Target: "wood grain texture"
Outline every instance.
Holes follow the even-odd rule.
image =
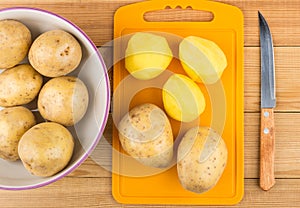
[[[170,208],[176,206],[170,205],[126,205],[118,204],[111,195],[111,178],[73,178],[67,177],[43,188],[24,191],[0,191],[0,197],[1,207],[10,208],[20,207],[25,208],[31,208],[35,207],[42,208],[50,207],[89,208],[109,208],[116,207],[137,208],[141,207],[146,208]],[[243,200],[235,207],[249,207],[253,208],[260,207],[276,207],[280,208],[285,207],[297,207],[300,203],[300,190],[299,181],[296,179],[277,179],[276,189],[274,188],[267,192],[261,190],[258,184],[258,179],[245,179],[245,194]],[[178,208],[190,207],[192,206],[178,206]],[[215,207],[217,206],[209,206],[209,208]]]
[[[264,107],[261,111],[261,119],[260,140],[260,186],[263,190],[267,191],[273,187],[275,183],[274,169],[275,159],[275,136],[274,115],[273,108],[268,109]]]
[[[299,158],[300,146],[299,136],[300,132],[300,75],[299,71],[300,61],[300,2],[296,0],[275,0],[271,1],[261,0],[218,0],[238,7],[244,12],[245,38],[244,44],[245,54],[244,64],[245,84],[245,195],[242,201],[235,207],[300,207],[300,162]],[[121,205],[114,200],[111,194],[111,175],[110,171],[111,157],[111,150],[110,145],[112,126],[112,120],[110,117],[104,135],[107,140],[105,144],[101,143],[97,146],[96,151],[84,163],[68,176],[48,186],[32,190],[22,191],[0,191],[0,207],[7,208],[13,208],[22,207],[26,208],[39,207],[83,207],[132,207],[174,207],[176,206],[153,205]],[[275,159],[275,167],[276,185],[268,192],[262,191],[259,186],[260,124],[260,65],[258,24],[257,13],[258,9],[264,15],[271,29],[275,48],[274,52],[275,58],[277,103],[275,110],[276,142]],[[72,21],[80,27],[87,33],[97,46],[102,46],[112,40],[113,34],[113,13],[121,6],[142,0],[46,0],[42,1],[36,0],[0,0],[0,9],[15,6],[23,6],[36,7],[52,11]],[[112,66],[112,48],[108,46],[100,49],[108,66]],[[198,16],[191,12],[186,12],[183,17],[191,19]],[[150,14],[150,18],[158,18],[160,14]],[[179,11],[174,13],[181,18],[183,14]],[[166,15],[171,21],[173,16]],[[111,78],[114,72],[109,70]]]
[[[300,47],[274,47],[274,53],[275,65],[276,93],[277,101],[275,111],[278,112],[295,112],[300,110],[300,91],[298,90],[300,87],[300,76],[299,72],[300,60]],[[245,112],[260,112],[260,51],[259,47],[245,47],[244,52],[245,50],[244,76],[245,88],[244,92],[245,100]]]
[[[54,1],[48,0],[44,1],[32,0],[16,0],[12,1],[8,0],[2,0],[0,3],[0,8],[3,8],[15,6],[23,6],[36,7],[52,11],[67,18],[72,21],[84,30],[98,46],[102,45],[111,40],[113,36],[113,16],[115,11],[121,6],[132,3],[142,1],[140,0],[64,0]],[[300,12],[299,14],[300,4],[297,0],[286,0],[282,1],[278,0],[271,1],[259,0],[252,1],[228,0],[219,0],[217,1],[229,4],[239,7],[243,11],[245,19],[245,46],[259,46],[258,26],[257,11],[260,10],[268,22],[272,33],[275,46],[300,46]],[[187,12],[185,16],[189,15]]]

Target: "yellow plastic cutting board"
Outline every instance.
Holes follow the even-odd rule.
[[[143,166],[129,156],[123,151],[118,139],[118,132],[115,126],[113,132],[113,162],[112,193],[117,202],[131,204],[170,204],[223,205],[236,204],[242,199],[244,190],[244,140],[243,93],[244,89],[243,72],[243,14],[239,9],[233,6],[217,2],[201,0],[154,0],[128,5],[120,8],[116,11],[114,19],[114,78],[113,117],[115,125],[124,114],[136,105],[149,102],[157,105],[163,109],[161,87],[171,73],[185,74],[180,62],[174,57],[168,68],[168,72],[155,79],[147,81],[136,80],[128,73],[124,65],[124,52],[130,35],[140,31],[156,33],[166,37],[173,51],[174,55],[178,57],[178,46],[180,39],[190,35],[197,36],[211,40],[218,44],[227,57],[228,65],[223,74],[220,82],[214,86],[199,85],[205,96],[207,105],[197,124],[211,126],[218,129],[226,143],[228,150],[228,162],[221,178],[214,188],[205,193],[199,194],[193,193],[182,188],[177,176],[176,161],[172,167],[162,170]],[[148,22],[143,19],[146,12],[159,10],[167,8],[173,9],[179,6],[183,9],[189,8],[196,10],[207,11],[213,13],[213,20],[206,22]],[[175,138],[175,146],[180,141],[177,137],[195,123],[183,125],[175,120],[170,119]],[[224,108],[225,112],[219,110]]]

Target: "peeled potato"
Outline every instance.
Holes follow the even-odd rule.
[[[160,74],[167,68],[171,61],[173,57],[172,51],[169,47],[167,40],[164,37],[156,35],[150,33],[138,32],[131,37],[128,44],[125,54],[125,66],[127,70],[131,73],[131,75],[138,79],[143,80],[148,80],[156,77]]]
[[[28,56],[31,65],[41,74],[48,77],[57,77],[65,75],[75,70],[80,63],[82,56],[82,52],[81,47],[78,41],[70,34],[62,30],[52,30],[46,32],[37,37],[30,48]]]
[[[186,76],[179,74],[173,74],[167,81],[164,85],[162,94],[163,98],[163,102],[165,110],[169,116],[176,120],[185,122],[189,122],[194,120],[204,111],[205,107],[205,99],[203,94],[197,84],[194,83],[191,79]]]
[[[189,130],[184,136],[178,148],[178,155],[177,169],[180,182],[183,187],[188,190],[197,193],[202,193],[207,191],[214,187],[217,183],[222,175],[227,163],[228,154],[226,145],[223,139],[212,129],[208,127],[196,127]]]
[[[52,122],[44,122],[36,125],[29,129],[22,137],[19,143],[18,148],[19,154],[25,168],[33,174],[37,176],[48,177],[46,176],[51,176],[62,170],[66,166],[70,160],[72,156],[74,145],[73,138],[71,134],[66,128],[59,124]]]
[[[227,66],[227,60],[225,55],[221,48],[217,44],[212,41],[202,38],[194,36],[190,36],[183,39],[179,46],[179,57],[182,65],[185,71],[194,81],[207,84],[212,84],[218,81],[222,75],[223,72]]]
[[[18,21],[12,20],[0,20],[0,67],[1,69],[5,69],[10,68],[18,64],[24,59],[28,52],[31,42],[31,33],[29,29],[22,23]]]
[[[123,148],[127,153],[144,165],[159,168],[163,168],[168,166],[171,161],[173,157],[173,136],[171,126],[169,121],[167,117],[163,111],[157,106],[152,104],[147,103],[138,106],[134,108],[128,113],[123,117],[118,126],[119,134],[119,138]]]
[[[21,64],[9,69],[7,69],[0,74],[0,106],[7,107],[26,104],[30,102],[35,99],[39,92],[43,82],[42,76],[37,72],[28,64]]]
[[[38,108],[40,113],[44,119],[59,123],[66,126],[70,126],[75,124],[81,120],[85,114],[87,110],[89,99],[88,92],[87,88],[83,82],[78,78],[70,76],[65,76],[61,77],[53,78],[44,85],[39,94],[38,101]]]
[[[0,111],[0,158],[10,161],[14,161],[19,159],[18,149],[18,145],[19,141],[24,133],[29,129],[36,124],[35,118],[31,111],[24,107],[18,106],[20,107],[16,107],[6,108]]]

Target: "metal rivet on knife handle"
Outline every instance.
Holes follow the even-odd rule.
[[[274,120],[274,116],[273,109],[271,108],[269,109],[262,109],[261,124],[261,134],[260,161],[260,187],[264,190],[269,190],[275,184],[274,169],[274,160],[275,154],[274,156],[275,148],[275,137]],[[270,115],[267,117],[263,116],[266,112]]]

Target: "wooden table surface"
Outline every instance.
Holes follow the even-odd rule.
[[[244,43],[245,59],[244,69],[245,75],[245,111],[245,191],[244,198],[236,207],[300,207],[300,90],[300,2],[296,0],[224,0],[223,2],[239,7],[243,11],[245,20],[245,39]],[[114,200],[111,194],[111,173],[98,165],[90,157],[81,166],[68,176],[48,186],[32,190],[18,191],[0,191],[0,207],[6,208],[11,207],[77,207],[174,207],[176,206],[150,205],[121,205]],[[267,20],[272,31],[275,49],[277,104],[275,111],[276,139],[276,162],[275,167],[276,185],[268,192],[262,191],[259,187],[259,151],[260,73],[260,60],[257,10],[262,12]],[[55,1],[47,0],[42,1],[34,0],[19,0],[15,1],[5,0],[0,0],[0,8],[15,6],[25,6],[36,7],[52,11],[69,19],[82,28],[91,38],[98,47],[112,40],[113,28],[113,14],[121,6],[139,1],[137,0],[59,0]],[[111,138],[113,120],[109,119],[104,137]],[[103,49],[107,62],[111,61],[111,48],[107,47]],[[109,158],[106,164],[109,165]]]

